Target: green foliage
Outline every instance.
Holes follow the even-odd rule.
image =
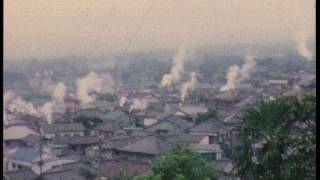
[[[121,170],[118,176],[113,179],[116,180],[134,180],[134,175],[130,176],[127,172],[128,171],[122,170]]]
[[[187,180],[202,179],[213,180],[218,179],[219,173],[216,166],[213,164],[209,163],[204,159],[198,153],[193,151],[184,145],[179,145],[176,147],[167,154],[161,156],[157,158],[152,167],[152,175],[142,178],[148,180]]]
[[[197,116],[196,120],[196,124],[199,124],[208,120],[211,118],[216,118],[217,116],[217,110],[213,109],[209,109],[207,112],[203,113],[198,113]]]
[[[316,121],[315,117],[316,107],[316,98],[315,93],[307,92],[293,96],[288,96],[280,97],[274,101],[263,103],[260,107],[250,109],[244,112],[240,125],[241,145],[236,150],[234,156],[235,162],[238,170],[238,174],[246,179],[282,179],[286,180],[293,179],[315,179],[316,157]],[[252,147],[252,143],[264,141],[263,145],[258,151]],[[255,151],[259,153],[258,164],[251,159]],[[303,129],[296,126],[297,123],[306,125]]]

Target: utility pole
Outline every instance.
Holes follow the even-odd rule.
[[[40,171],[40,177],[42,177],[42,169],[43,161],[42,154],[42,150],[43,136],[40,140],[40,159],[39,163]]]
[[[99,138],[99,142],[98,155],[98,180],[101,180],[101,151],[102,137],[101,136],[97,137]]]

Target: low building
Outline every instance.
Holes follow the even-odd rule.
[[[108,179],[112,179],[119,178],[119,176],[121,172],[125,172],[130,176],[138,175],[139,174],[144,173],[150,170],[151,166],[149,163],[138,162],[126,160],[116,160],[118,161],[112,160],[105,160],[107,161],[103,161],[101,165],[102,173],[102,177],[104,177]]]
[[[58,124],[47,124],[42,126],[40,130],[42,135],[46,138],[49,139],[51,139],[55,137],[62,137],[67,136],[71,137],[78,136],[84,136],[84,133],[85,129],[83,125],[79,123],[62,123]]]
[[[238,93],[235,91],[225,91],[227,92],[223,92],[217,95],[213,98],[213,103],[217,108],[226,109],[230,109],[234,106],[233,105],[240,101],[240,97]]]
[[[26,168],[22,169],[8,172],[4,172],[3,175],[3,179],[6,180],[35,180],[37,178],[37,174],[35,174],[32,170],[28,168]]]
[[[143,137],[139,139],[138,140],[128,144],[128,145],[117,148],[115,148],[115,154],[119,160],[120,159],[129,160],[139,162],[151,162],[155,157],[163,154],[167,152],[172,149],[175,145],[175,143],[170,141],[163,137],[155,136],[151,135],[149,136]]]
[[[23,125],[18,125],[20,126],[11,126],[5,129],[4,128],[3,140],[4,148],[13,148],[18,147],[23,145],[23,138],[25,138],[30,135],[39,135],[38,133]]]
[[[51,143],[53,152],[58,156],[66,155],[71,151],[80,155],[81,154],[85,154],[84,149],[85,151],[85,148],[99,144],[99,140],[97,136],[82,136],[78,137],[54,137]]]
[[[179,117],[174,116],[170,116],[146,128],[147,131],[160,132],[158,133],[162,132],[166,134],[180,134],[186,132],[186,130],[192,127],[193,127],[193,123]]]
[[[55,166],[59,165],[73,162],[77,162],[78,160],[73,159],[69,159],[65,157],[63,158],[59,158],[53,155],[49,148],[45,146],[42,147],[38,144],[32,147],[22,147],[18,148],[13,152],[6,157],[5,160],[5,165],[6,169],[3,171],[14,171],[26,168],[30,168],[31,169],[38,175],[40,174],[40,169],[44,172],[50,169]],[[39,163],[41,158],[39,157],[42,157],[43,163],[41,168],[40,167]]]

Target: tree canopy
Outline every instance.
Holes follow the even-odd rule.
[[[238,171],[238,175],[247,179],[277,179],[281,180],[298,179],[315,179],[316,175],[316,97],[315,92],[304,92],[302,93],[280,97],[273,101],[264,103],[258,107],[246,110],[241,118],[240,126],[239,130],[241,139],[241,145],[237,147],[234,156],[236,167]]]
[[[152,175],[142,178],[145,180],[193,180],[197,179],[206,180],[214,180],[218,179],[219,173],[218,168],[213,164],[208,162],[198,153],[190,149],[185,145],[179,145],[173,149],[167,154],[163,155],[156,159],[157,160],[153,163],[152,170]]]

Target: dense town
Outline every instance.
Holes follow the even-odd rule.
[[[172,64],[169,72],[162,77],[161,82],[143,83],[152,81],[146,78],[137,86],[114,83],[111,74],[99,75],[92,71],[82,78],[77,80],[77,88],[67,88],[63,82],[59,82],[53,88],[51,97],[44,98],[39,94],[35,93],[27,100],[14,93],[14,89],[5,91],[4,98],[4,134],[3,138],[4,152],[4,178],[11,179],[33,179],[39,176],[49,180],[58,179],[117,179],[124,172],[135,178],[143,177],[151,173],[152,162],[158,157],[167,153],[177,145],[182,143],[187,145],[193,150],[199,153],[209,162],[214,162],[222,173],[221,178],[236,177],[236,172],[232,158],[233,149],[240,144],[237,128],[241,114],[246,108],[253,107],[264,101],[268,102],[274,100],[278,96],[315,88],[315,68],[311,66],[313,62],[304,61],[299,70],[286,68],[281,68],[288,73],[275,72],[270,75],[273,67],[259,62],[272,61],[272,59],[256,60],[252,57],[246,57],[242,65],[233,65],[226,69],[226,78],[223,82],[206,83],[202,74],[194,72],[187,73],[183,71],[183,60],[179,48],[172,58]],[[48,71],[43,74],[38,72],[30,76],[36,81],[40,82],[53,77]],[[185,82],[177,81],[183,73],[187,77]],[[264,142],[255,142],[254,149],[259,149]],[[280,60],[274,62],[282,64]],[[63,80],[68,81],[68,76]]]

